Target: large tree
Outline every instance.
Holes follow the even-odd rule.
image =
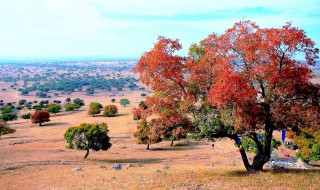
[[[291,131],[319,131],[320,112],[319,105],[319,85],[312,84],[308,81],[311,77],[311,70],[307,67],[314,65],[318,55],[318,49],[314,47],[314,42],[306,36],[304,31],[293,27],[289,23],[280,28],[259,28],[256,24],[249,21],[240,21],[222,35],[212,34],[198,44],[193,44],[190,48],[189,57],[182,57],[174,53],[182,48],[181,44],[176,40],[160,37],[152,49],[144,54],[140,59],[135,70],[140,76],[141,81],[154,91],[153,97],[146,97],[148,115],[154,115],[166,122],[167,126],[178,123],[182,119],[189,119],[197,130],[203,129],[205,136],[211,138],[228,137],[237,143],[245,166],[247,170],[262,170],[265,163],[270,159],[273,131],[283,129]],[[256,142],[257,152],[251,164],[249,162],[245,151],[241,145],[241,138],[249,138]],[[296,55],[304,55],[306,61],[298,61]],[[262,134],[265,138],[263,142],[259,140],[258,134]]]
[[[91,149],[95,151],[103,150],[107,150],[112,147],[111,146],[110,139],[108,135],[109,129],[108,131],[108,127],[106,123],[98,124],[93,124],[82,123],[80,126],[68,128],[64,135],[65,138],[68,144],[67,148],[74,149],[86,150],[86,155],[85,153],[84,159],[86,159],[89,154],[89,150]]]

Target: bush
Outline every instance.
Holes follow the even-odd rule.
[[[10,128],[8,125],[7,127],[7,122],[6,122],[2,120],[0,120],[0,136],[7,134],[13,133],[17,130]]]
[[[245,137],[243,138],[242,139],[242,147],[243,147],[245,151],[251,152],[256,154],[258,153],[258,149],[256,143],[250,138]],[[274,138],[272,138],[271,143],[271,152],[274,148],[277,149],[281,145],[281,141],[277,140]],[[258,138],[261,143],[264,144],[265,140],[265,135],[261,134],[257,134]]]

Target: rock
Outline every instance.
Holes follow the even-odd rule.
[[[72,171],[82,171],[82,168],[80,167],[78,168],[73,168]]]
[[[163,169],[167,170],[171,168],[172,166],[169,164],[165,164],[167,165],[163,167]]]
[[[112,170],[121,170],[122,169],[122,165],[120,164],[114,164],[116,165],[112,165]]]
[[[132,163],[131,165],[130,163],[126,165],[126,166],[127,171],[129,167],[132,167]]]

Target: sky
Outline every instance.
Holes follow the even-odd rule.
[[[133,58],[138,59],[144,52],[149,51],[157,40],[158,36],[163,36],[175,39],[179,39],[183,46],[182,55],[186,55],[190,45],[203,39],[213,32],[221,34],[236,22],[243,20],[250,20],[256,22],[261,28],[270,27],[280,27],[290,20],[294,26],[306,31],[308,36],[316,43],[316,47],[320,48],[320,0],[224,0],[140,0],[0,0],[0,57],[70,57],[75,56],[88,57]]]

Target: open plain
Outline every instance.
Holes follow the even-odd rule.
[[[142,87],[141,83],[137,81],[137,89],[133,90],[126,88],[120,91],[113,89],[109,91],[97,89],[92,96],[78,90],[69,94],[60,94],[56,97],[49,98],[50,102],[56,99],[61,100],[63,106],[67,97],[84,99],[85,105],[77,111],[67,112],[63,110],[55,115],[51,113],[50,122],[44,123],[42,127],[20,118],[22,114],[33,112],[34,110],[23,109],[19,111],[19,119],[7,122],[12,128],[16,129],[16,133],[0,136],[0,189],[145,189],[319,189],[320,169],[290,169],[270,170],[267,165],[264,172],[249,173],[245,171],[238,149],[231,140],[224,138],[216,141],[213,149],[211,145],[214,143],[205,140],[197,141],[191,139],[178,141],[170,148],[170,142],[164,141],[150,146],[150,150],[146,150],[146,145],[138,145],[133,135],[138,122],[133,120],[132,109],[138,106],[139,102],[144,100],[140,93],[151,93],[148,89],[139,91],[138,87]],[[83,159],[85,151],[67,149],[64,134],[68,127],[77,126],[82,123],[101,123],[102,121],[108,124],[112,146],[108,151],[91,151],[87,159]],[[23,81],[17,81],[18,87],[14,89],[10,87],[13,83],[0,81],[1,87],[8,90],[0,92],[0,98],[6,102],[17,102],[22,99],[29,101],[49,99],[36,97],[34,92],[24,96],[17,90],[22,85]],[[112,104],[118,106],[119,112],[115,117],[105,117],[101,114],[94,116],[87,114],[90,102],[99,102],[104,106]],[[286,149],[282,144],[279,149],[275,151],[279,157],[283,158],[283,151],[287,152],[294,157],[295,151]],[[128,76],[137,78],[130,69],[119,71],[119,76]],[[131,103],[125,107],[119,104],[120,98],[128,98]],[[122,164],[122,170],[116,171],[111,169],[113,164]],[[102,71],[100,75],[106,75],[116,71]],[[280,139],[280,132],[276,132],[275,137]],[[116,102],[110,102],[113,97]],[[46,72],[42,70],[39,74]]]

